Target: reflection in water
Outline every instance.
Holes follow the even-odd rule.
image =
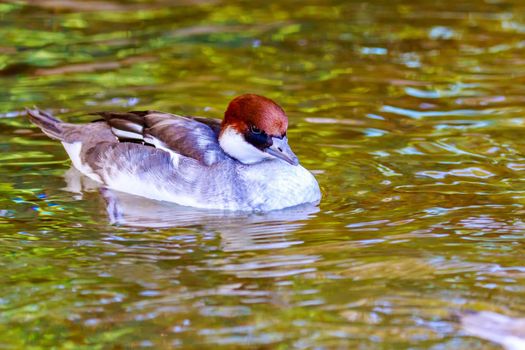
[[[198,226],[202,231],[220,232],[223,242],[223,249],[227,251],[283,248],[303,242],[290,239],[286,234],[296,230],[305,225],[305,221],[313,217],[320,210],[317,206],[309,204],[265,213],[249,213],[206,210],[182,206],[171,203],[157,201],[116,191],[103,187],[98,183],[81,174],[76,168],[72,167],[65,173],[66,185],[65,189],[71,192],[77,193],[77,198],[81,198],[83,191],[99,190],[106,203],[106,209],[110,223],[123,226],[153,228],[190,227]]]
[[[459,315],[462,328],[469,334],[475,336],[500,344],[507,350],[525,350],[525,318],[513,318],[493,312],[482,311],[484,312],[466,312]]]

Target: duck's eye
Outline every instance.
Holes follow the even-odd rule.
[[[261,129],[260,129],[253,125],[251,125],[250,129],[253,134],[261,134]]]

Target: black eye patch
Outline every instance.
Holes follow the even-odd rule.
[[[253,145],[255,147],[262,150],[263,149],[270,147],[273,143],[272,138],[263,131],[257,129],[258,133],[251,130],[251,127],[245,134],[245,140],[249,143]]]

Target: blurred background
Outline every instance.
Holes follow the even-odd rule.
[[[450,317],[451,311],[465,309],[492,311],[511,316],[525,315],[525,182],[525,96],[525,3],[519,0],[225,1],[0,0],[0,282],[0,342],[3,349],[119,349],[124,348],[271,349],[500,349],[497,345],[467,335]],[[26,121],[24,107],[36,105],[75,123],[93,119],[85,114],[102,110],[156,109],[177,113],[221,118],[230,98],[248,91],[268,96],[283,106],[290,119],[289,142],[304,166],[316,174],[324,194],[322,205],[265,214],[239,215],[199,211],[127,196],[101,189],[72,170],[62,145],[49,139]]]

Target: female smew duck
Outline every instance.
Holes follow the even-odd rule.
[[[28,110],[30,120],[51,138],[60,140],[76,168],[89,177],[112,189],[154,199],[172,202],[182,205],[202,208],[249,211],[267,211],[309,203],[318,203],[321,197],[319,186],[314,176],[300,164],[287,142],[288,119],[283,109],[270,99],[252,94],[246,94],[233,99],[226,110],[223,121],[198,117],[182,116],[154,111],[112,112],[96,113],[104,118],[88,124],[68,124],[38,109]]]

